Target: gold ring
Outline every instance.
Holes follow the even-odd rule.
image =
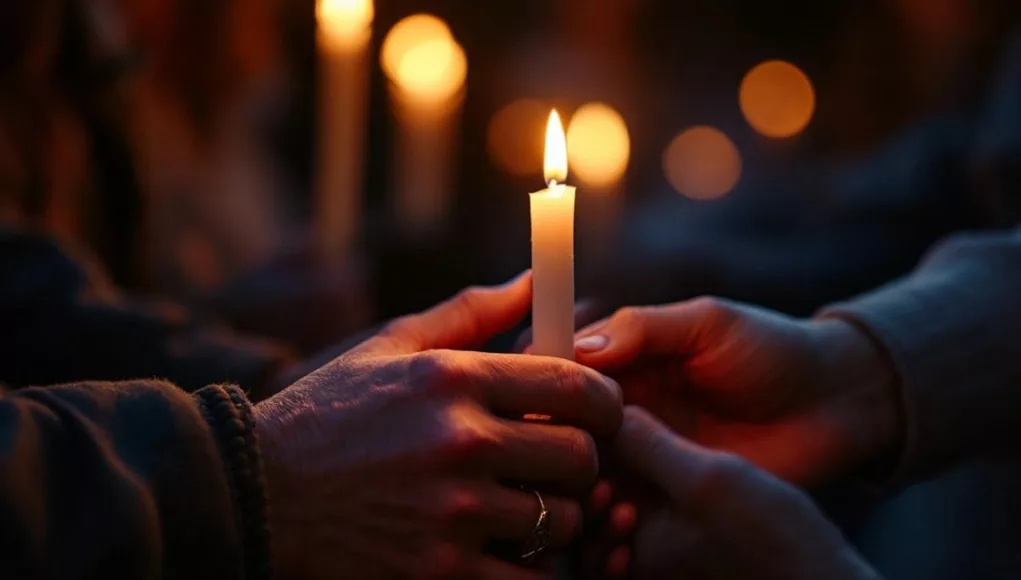
[[[552,523],[548,511],[541,495],[535,490],[531,490],[535,495],[539,504],[540,512],[530,538],[524,545],[520,556],[521,560],[527,563],[532,561],[546,550],[550,545],[552,534]]]

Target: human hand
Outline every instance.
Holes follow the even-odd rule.
[[[540,510],[534,494],[500,484],[509,480],[541,489],[552,520],[552,546],[564,546],[580,528],[580,509],[570,497],[586,492],[599,470],[594,437],[612,437],[621,422],[620,390],[613,381],[573,363],[553,358],[459,352],[451,349],[470,348],[513,326],[529,310],[531,281],[527,275],[500,289],[472,289],[425,313],[397,320],[376,336],[256,408],[257,430],[266,467],[274,566],[280,572],[295,578],[349,577],[362,579],[407,577],[509,579],[541,578],[541,573],[485,555],[485,544],[494,539],[524,542],[531,537]],[[549,415],[557,424],[511,420],[527,414]]]
[[[631,565],[634,577],[704,579],[752,578],[786,580],[874,580],[879,578],[805,494],[734,455],[707,450],[675,435],[664,425],[640,408],[629,407],[615,443],[615,456],[621,464],[656,487],[662,494],[662,500],[641,520],[635,540]]]
[[[847,322],[836,320],[803,321],[747,306],[711,299],[701,299],[662,307],[627,308],[579,333],[577,361],[616,378],[624,390],[625,402],[654,410],[673,430],[702,445],[735,453],[787,480],[804,485],[815,484],[875,460],[895,448],[899,435],[899,401],[892,370],[869,338]]]

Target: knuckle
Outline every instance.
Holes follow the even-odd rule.
[[[727,302],[719,298],[708,296],[703,296],[693,300],[691,304],[693,309],[709,319],[717,321],[724,321],[730,318],[733,314],[733,310]]]
[[[412,359],[409,369],[409,375],[412,382],[417,386],[428,389],[444,389],[454,386],[458,383],[458,373],[457,366],[451,358],[438,351],[431,351],[415,355]]]
[[[450,428],[445,443],[445,456],[449,458],[450,462],[456,464],[472,463],[480,458],[486,458],[494,455],[499,446],[499,442],[495,436],[487,430],[474,423],[461,422]]]
[[[613,315],[613,323],[623,328],[634,327],[641,324],[644,317],[644,309],[640,307],[629,306],[620,309]]]
[[[754,475],[754,468],[745,460],[730,454],[722,454],[705,465],[694,479],[692,490],[693,499],[705,505],[725,505],[732,498],[739,494],[747,479]]]
[[[579,431],[568,440],[567,451],[572,461],[571,465],[576,478],[583,484],[593,483],[598,476],[599,468],[598,448],[595,441],[588,433]]]
[[[580,366],[565,362],[557,368],[555,380],[557,389],[567,398],[577,400],[585,399],[588,395],[586,372]]]
[[[457,523],[479,517],[484,512],[484,502],[476,491],[455,486],[445,491],[443,497],[438,501],[440,518],[444,521]]]
[[[462,317],[462,321],[467,327],[467,334],[474,336],[477,333],[479,325],[478,320],[478,313],[482,308],[485,295],[487,290],[481,287],[473,286],[465,289],[460,292],[454,297],[452,302],[458,314]]]

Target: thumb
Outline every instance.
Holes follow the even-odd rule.
[[[698,484],[701,477],[714,460],[714,453],[676,435],[665,425],[646,411],[638,407],[630,406],[625,409],[624,421],[615,441],[616,458],[632,471],[664,491],[676,501],[682,500],[688,495],[688,491]]]
[[[460,350],[478,347],[494,336],[511,328],[525,318],[531,307],[532,285],[531,271],[527,271],[505,284],[497,287],[473,287],[464,290],[452,298],[424,312],[400,318],[389,325],[360,349],[377,354],[383,353],[397,355],[437,349],[453,349]]]
[[[641,356],[695,355],[716,344],[715,339],[733,317],[734,310],[724,302],[714,299],[703,298],[666,306],[630,307],[622,309],[605,321],[593,325],[578,333],[576,343],[576,358],[579,363],[605,372],[619,369],[632,363]]]

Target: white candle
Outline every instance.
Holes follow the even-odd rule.
[[[544,175],[549,188],[530,194],[532,239],[533,294],[533,352],[538,355],[558,357],[573,360],[574,355],[574,222],[576,188],[561,184],[567,178],[567,152],[563,125],[557,112],[553,110],[547,127]]]
[[[317,40],[319,59],[319,124],[315,182],[315,228],[317,249],[327,259],[345,259],[357,237],[362,210],[363,177],[369,89],[369,45],[374,8],[371,0],[317,0]]]

